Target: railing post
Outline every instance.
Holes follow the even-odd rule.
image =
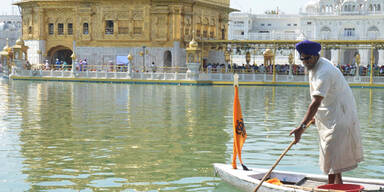
[[[373,65],[374,61],[373,54],[374,47],[375,46],[371,45],[371,55],[370,62],[371,60],[370,67],[370,85],[374,84],[373,83],[373,76],[374,72]]]

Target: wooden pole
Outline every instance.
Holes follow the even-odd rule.
[[[277,160],[272,167],[264,176],[260,182],[254,190],[254,192],[258,192],[257,191],[261,186],[265,180],[269,177],[273,170],[278,164],[285,155],[295,143],[295,140],[293,140],[290,144],[284,151]],[[312,123],[312,121],[311,121],[307,124],[305,129],[309,127]],[[305,131],[304,129],[303,133]]]

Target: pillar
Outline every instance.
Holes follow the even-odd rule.
[[[370,60],[369,49],[359,49],[360,56],[361,58],[361,63],[359,63],[363,66],[367,66],[370,62]]]
[[[331,49],[331,61],[336,67],[339,63],[339,50],[337,49]]]
[[[379,56],[378,61],[378,66],[380,66],[384,65],[384,49],[379,49],[378,52]]]

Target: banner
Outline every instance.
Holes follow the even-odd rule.
[[[232,167],[237,170],[236,161],[236,156],[238,156],[240,162],[244,170],[248,170],[248,169],[243,163],[241,157],[241,152],[242,148],[247,136],[245,128],[241,110],[241,107],[238,94],[238,85],[234,86],[235,91],[234,96],[233,117],[233,130],[234,134],[233,149],[233,154]]]

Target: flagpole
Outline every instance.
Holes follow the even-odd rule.
[[[239,82],[238,78],[239,80],[239,76],[236,72],[234,75],[234,79],[233,77],[234,81],[234,86],[238,86],[237,87],[239,86]]]
[[[244,165],[242,160],[241,157],[241,150],[246,138],[247,137],[246,132],[244,125],[244,121],[242,117],[241,110],[241,108],[238,94],[239,82],[239,76],[238,74],[234,74],[233,81],[234,79],[234,89],[235,93],[234,96],[233,117],[233,123],[234,139],[233,152],[232,167],[237,170],[236,161],[236,156],[240,157],[239,158],[240,163],[243,169],[244,170],[248,171],[249,169]]]

